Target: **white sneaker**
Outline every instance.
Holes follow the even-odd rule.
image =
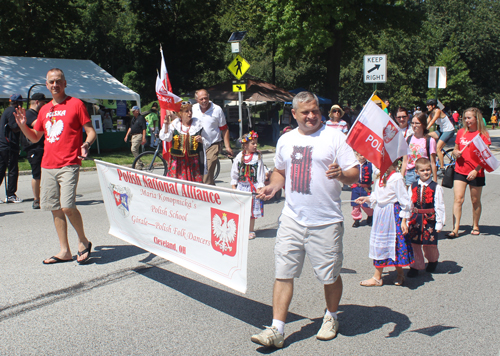
[[[329,315],[325,315],[323,321],[323,323],[321,327],[316,336],[317,339],[322,340],[330,340],[336,337],[339,328],[339,324],[338,320]]]
[[[258,334],[256,334],[251,337],[251,341],[258,344],[269,347],[270,346],[274,346],[278,348],[282,348],[284,343],[284,337],[278,330],[275,326],[269,327],[266,326],[266,329],[262,331]]]
[[[7,199],[6,197],[6,203],[19,203],[23,202],[23,199],[20,198],[15,195],[11,196],[10,195]]]

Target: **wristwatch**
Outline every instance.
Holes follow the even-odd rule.
[[[91,145],[91,143],[87,141],[85,141],[84,144],[87,144],[89,149],[90,149]]]

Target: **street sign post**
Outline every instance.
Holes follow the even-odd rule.
[[[245,59],[238,54],[229,65],[227,68],[237,79],[240,79],[246,72],[249,69],[250,65]]]
[[[364,83],[385,83],[387,80],[387,54],[381,54],[377,55],[364,55],[364,73],[363,75]]]
[[[438,88],[442,89],[446,88],[447,84],[447,78],[446,67],[431,66],[429,67],[428,82],[428,88],[435,88],[436,90],[436,101],[438,98]]]
[[[233,91],[234,92],[245,92],[246,90],[246,84],[234,84],[232,85]]]

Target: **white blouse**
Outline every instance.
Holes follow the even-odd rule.
[[[377,178],[374,184],[374,190],[370,196],[369,195],[372,209],[377,205],[383,207],[389,204],[399,203],[401,207],[400,218],[410,218],[412,205],[411,201],[411,197],[408,193],[405,183],[402,176],[399,172],[394,172],[387,181],[386,186],[380,186],[379,183],[381,177]]]

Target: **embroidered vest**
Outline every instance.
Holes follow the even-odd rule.
[[[415,208],[420,209],[433,209],[435,206],[434,200],[434,196],[436,188],[437,182],[431,181],[428,186],[424,186],[419,185],[417,181],[412,184],[412,199]],[[421,192],[422,187],[423,187],[422,198],[420,198]]]
[[[197,156],[199,152],[202,148],[201,144],[195,141],[194,138],[196,136],[201,135],[202,128],[192,136],[188,133],[184,134],[180,133],[177,129],[174,129],[172,141],[172,146],[170,150],[171,155],[177,157],[184,157],[187,150],[187,155],[190,157]]]

